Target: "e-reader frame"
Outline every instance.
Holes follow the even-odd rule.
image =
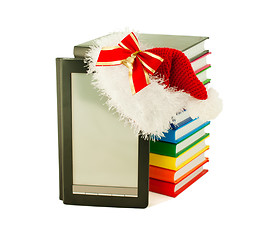
[[[149,178],[149,141],[138,136],[138,174],[137,195],[136,197],[92,195],[74,194],[72,189],[73,181],[73,173],[72,160],[73,156],[72,151],[72,117],[71,94],[71,73],[86,73],[86,68],[83,59],[69,58],[56,58],[57,76],[57,91],[58,113],[58,127],[59,149],[59,175],[60,199],[66,204],[80,205],[97,206],[126,207],[144,208],[148,206]]]

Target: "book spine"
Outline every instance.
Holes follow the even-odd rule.
[[[164,133],[164,137],[162,137],[159,139],[156,140],[172,143],[175,143],[175,133],[176,129],[171,129],[166,133]]]
[[[159,167],[166,168],[171,170],[175,170],[176,168],[176,158],[162,155],[151,153],[150,154],[150,165],[156,166]]]
[[[167,169],[154,166],[151,166],[150,164],[149,170],[149,174],[150,178],[161,180],[168,182],[174,183],[174,178],[176,171]]]
[[[74,48],[73,53],[75,58],[85,58],[86,53],[89,49],[88,47],[76,46],[74,46]]]
[[[166,195],[171,197],[175,197],[174,188],[175,188],[175,184],[170,183],[163,181],[151,178],[149,180],[149,189],[150,191]]]
[[[175,144],[159,141],[150,141],[150,152],[153,153],[175,157],[176,153],[176,146]]]
[[[59,199],[62,200],[63,200],[63,188],[62,173],[62,169],[63,149],[63,141],[62,122],[63,121],[62,114],[62,90],[61,92],[62,86],[62,66],[61,62],[62,60],[57,58],[56,61],[56,69],[57,97],[57,106],[58,126],[58,139],[59,159]]]

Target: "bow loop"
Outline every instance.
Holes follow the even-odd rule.
[[[145,87],[150,84],[149,74],[153,75],[157,69],[163,61],[161,57],[148,51],[142,51],[140,50],[138,41],[134,33],[132,32],[124,38],[117,46],[113,47],[104,47],[101,51],[99,57],[97,61],[96,66],[113,66],[123,64],[128,68],[129,72],[129,80],[131,89],[133,95]]]
[[[129,50],[133,53],[139,51],[140,51],[140,49],[138,41],[134,33],[132,32],[124,38],[118,45],[123,48]]]

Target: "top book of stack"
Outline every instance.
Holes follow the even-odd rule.
[[[163,47],[174,48],[181,51],[188,57],[191,62],[203,55],[207,53],[204,47],[204,41],[209,37],[189,36],[166,35],[150,34],[139,34],[139,42],[147,43],[153,47]],[[97,40],[102,38],[98,38],[93,40],[80,44],[74,47],[74,54],[75,58],[84,58],[86,53],[90,46],[95,46]]]

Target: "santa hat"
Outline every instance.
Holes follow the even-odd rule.
[[[192,118],[198,117],[204,120],[211,120],[217,116],[221,110],[222,104],[217,92],[211,88],[207,91],[205,87],[196,76],[187,57],[179,50],[167,48],[151,48],[147,49],[142,43],[139,44],[136,36],[132,33],[127,35],[120,33],[116,33],[107,36],[96,41],[95,46],[91,46],[86,56],[86,61],[88,64],[88,72],[94,74],[92,83],[98,90],[103,95],[107,97],[107,105],[118,113],[121,119],[130,124],[130,125],[136,133],[141,132],[145,138],[150,135],[158,137],[164,136],[164,132],[168,131],[172,122],[172,117],[183,109],[186,109]],[[120,48],[128,49],[123,44],[131,37],[135,41],[128,47],[134,49],[127,59],[126,51],[119,54]],[[132,74],[131,68],[140,62],[144,65],[141,68],[145,74],[139,73]],[[143,76],[144,81],[146,79],[139,89],[131,86]],[[111,58],[119,61],[112,61],[112,65],[108,63],[101,63],[101,59],[109,60]],[[148,55],[152,56],[151,65],[147,66],[145,62]],[[103,57],[105,46],[107,50],[111,50],[110,55]],[[128,80],[128,70],[131,76],[138,76],[133,80]],[[125,57],[126,65],[124,62],[119,55]],[[132,94],[132,88],[136,92],[136,94]],[[128,61],[131,65],[128,68]],[[150,68],[156,66],[154,70]],[[158,58],[161,62],[158,64]],[[147,80],[147,71],[149,75]],[[140,56],[136,57],[137,53]]]
[[[146,50],[158,55],[164,59],[163,63],[159,67],[154,74],[164,78],[164,83],[166,86],[174,88],[178,91],[180,90],[189,94],[193,98],[190,98],[185,107],[188,111],[190,116],[194,118],[198,117],[203,120],[212,120],[218,116],[222,109],[222,102],[220,98],[219,100],[218,93],[212,87],[208,91],[204,85],[197,77],[193,69],[189,60],[184,53],[180,51],[175,49],[165,48],[154,48],[152,49]]]

